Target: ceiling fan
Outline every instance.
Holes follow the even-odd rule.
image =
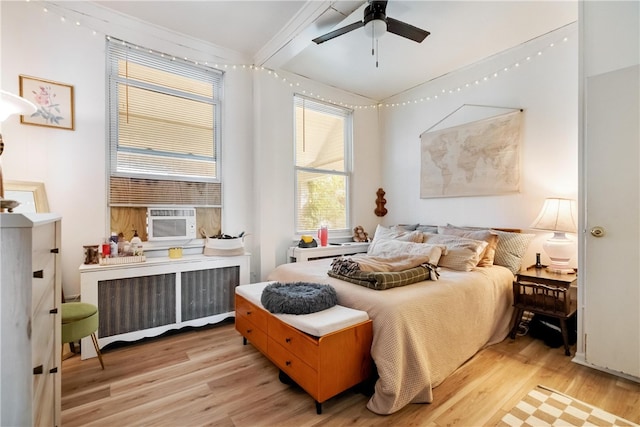
[[[369,4],[364,11],[364,19],[333,31],[312,40],[317,44],[320,44],[327,41],[357,29],[363,27],[367,30],[367,34],[371,34],[372,38],[379,39],[386,31],[420,43],[431,33],[401,21],[386,16],[386,12],[387,0],[368,0]]]

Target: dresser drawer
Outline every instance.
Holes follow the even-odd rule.
[[[43,269],[50,263],[49,259],[54,257],[54,254],[50,251],[55,248],[56,241],[55,228],[55,224],[52,223],[43,225],[37,228],[37,232],[33,234],[32,241],[33,248],[32,255],[32,262],[34,270],[38,270]]]
[[[318,359],[319,355],[318,344],[318,340],[282,322],[274,316],[270,316],[268,320],[268,334],[271,339],[279,344],[289,352],[298,357],[316,371],[318,368]]]
[[[236,294],[235,301],[236,318],[240,316],[246,317],[247,319],[257,327],[266,333],[267,331],[267,325],[269,314],[268,312],[261,308],[256,306],[242,297]]]
[[[269,351],[269,356],[274,363],[315,399],[318,400],[318,373],[302,360],[270,337],[268,345]]]
[[[267,333],[260,329],[246,317],[242,315],[237,315],[235,321],[236,330],[259,350],[266,355],[267,352]]]

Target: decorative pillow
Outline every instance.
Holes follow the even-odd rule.
[[[427,244],[394,240],[383,240],[375,240],[370,244],[367,255],[370,256],[390,258],[400,255],[412,255],[428,257],[428,262],[434,265],[438,265],[441,255],[446,253],[446,246],[442,245]]]
[[[418,243],[422,243],[422,232],[416,231],[409,231],[398,229],[400,228],[393,229],[378,225],[375,232],[374,237],[374,241],[377,239],[393,239],[403,241],[408,241]]]
[[[475,240],[486,241],[488,244],[479,261],[477,267],[485,267],[493,265],[497,246],[499,239],[497,234],[491,230],[464,230],[453,227],[438,227],[438,233],[442,234],[459,236]]]
[[[423,242],[430,244],[442,244],[446,246],[447,250],[446,255],[441,256],[440,260],[438,265],[444,267],[460,271],[470,271],[477,265],[481,258],[481,256],[488,244],[486,241],[482,241],[451,235],[424,233]]]
[[[535,236],[534,234],[529,234],[508,232],[497,230],[491,230],[498,235],[498,243],[494,260],[494,264],[503,266],[508,268],[513,274],[517,274],[521,267],[523,255],[524,256],[529,245]]]
[[[494,260],[494,264],[506,267],[515,275],[521,268],[522,259],[529,245],[535,236],[534,234],[529,234],[503,231],[494,229],[490,229],[484,228],[486,230],[490,230],[494,233],[498,235],[498,243],[496,247],[496,251]],[[458,227],[448,224],[446,228],[455,228],[465,230],[482,230],[483,228],[465,227]]]

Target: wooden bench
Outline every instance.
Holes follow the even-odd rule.
[[[268,282],[236,287],[235,303],[236,313],[235,327],[242,336],[245,346],[248,340],[278,367],[285,375],[296,383],[315,399],[317,414],[322,413],[322,403],[342,392],[366,380],[372,375],[373,365],[370,355],[372,339],[372,323],[366,312],[337,305],[329,309],[305,315],[273,314],[267,311],[260,302],[262,291]]]

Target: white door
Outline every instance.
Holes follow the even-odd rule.
[[[581,305],[578,346],[575,361],[640,380],[640,70],[640,2],[612,1],[580,2],[582,72],[581,159],[580,197],[582,206],[579,275],[579,301]]]

